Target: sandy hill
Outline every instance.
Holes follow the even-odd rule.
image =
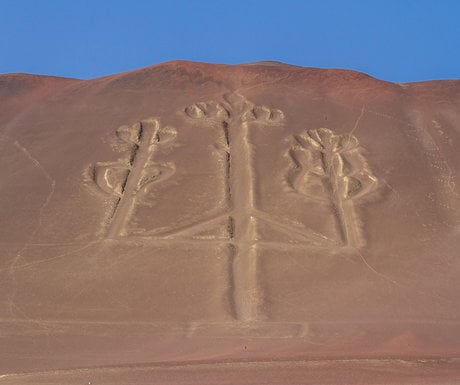
[[[460,80],[399,84],[385,82],[355,71],[306,68],[271,62],[231,66],[177,61],[87,81],[21,74],[0,75],[0,336],[0,384],[114,384],[317,383],[342,384],[345,380],[363,384],[450,383],[460,380],[460,257]]]

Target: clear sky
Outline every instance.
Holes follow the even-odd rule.
[[[0,73],[25,72],[87,79],[130,70],[175,59],[234,64],[266,60],[274,60],[304,66],[355,69],[385,80],[402,82],[435,79],[460,79],[460,0],[286,0],[282,1],[266,0],[188,0],[0,0]]]

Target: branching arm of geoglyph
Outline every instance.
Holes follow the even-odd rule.
[[[351,135],[337,135],[329,129],[325,128],[309,130],[295,137],[296,144],[290,149],[290,155],[295,165],[294,172],[290,174],[289,183],[294,190],[311,200],[331,205],[333,211],[338,223],[343,241],[347,246],[360,247],[364,245],[364,240],[361,229],[361,225],[355,209],[355,202],[375,189],[377,185],[377,179],[373,176],[365,159],[360,150],[357,138]]]

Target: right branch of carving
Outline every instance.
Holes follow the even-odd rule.
[[[289,184],[296,191],[309,199],[331,206],[338,223],[342,239],[345,245],[353,247],[362,247],[365,243],[361,228],[361,224],[356,212],[355,203],[375,189],[377,185],[377,180],[370,170],[359,146],[357,138],[352,135],[338,135],[328,128],[322,128],[313,130],[309,130],[295,137],[295,144],[290,151],[290,155],[295,165],[294,170],[289,177]]]

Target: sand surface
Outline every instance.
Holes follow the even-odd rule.
[[[0,74],[0,384],[344,384],[460,384],[460,80],[401,84],[388,83],[354,71],[305,68],[270,62],[236,66],[216,65],[177,61],[89,81],[20,74]]]

